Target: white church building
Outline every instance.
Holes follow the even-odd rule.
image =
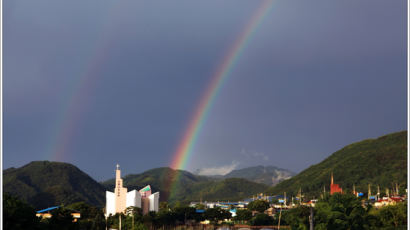
[[[117,213],[124,213],[126,208],[131,207],[137,207],[142,208],[143,214],[147,214],[149,211],[153,211],[158,212],[159,206],[159,192],[152,193],[150,185],[148,185],[139,191],[135,190],[127,192],[127,188],[123,187],[123,181],[121,178],[121,172],[117,163],[116,173],[115,186],[114,192],[106,191],[106,212],[105,214],[108,218],[109,214],[114,215]]]

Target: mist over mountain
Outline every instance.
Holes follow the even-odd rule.
[[[243,168],[243,169],[234,170],[227,174],[222,177],[227,178],[242,178],[259,183],[263,183],[269,185],[274,185],[284,180],[292,177],[292,176],[296,174],[286,169],[282,169],[274,166],[265,166],[259,165],[259,166]]]
[[[260,166],[246,167],[247,168],[229,170],[226,174],[220,175],[205,175],[207,176],[216,179],[237,178],[241,178],[249,180],[254,182],[261,183],[268,185],[274,185],[284,180],[292,177],[295,173],[289,170],[280,168],[273,166],[266,166],[258,165]],[[195,172],[198,175],[202,175],[204,172],[204,170],[200,169]]]

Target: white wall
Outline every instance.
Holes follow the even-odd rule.
[[[159,210],[159,192],[157,192],[149,196],[149,204],[150,202],[149,207],[150,205],[149,210],[152,211],[158,212]]]
[[[126,198],[126,207],[130,207],[132,206],[141,208],[141,196],[139,192],[137,190],[133,190],[133,191],[128,192]]]
[[[106,214],[104,215],[109,216],[109,214],[115,215],[115,194],[112,192],[106,191]]]

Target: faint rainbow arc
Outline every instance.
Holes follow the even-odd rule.
[[[271,9],[273,5],[273,0],[264,0],[252,17],[250,21],[230,49],[212,77],[210,82],[201,98],[199,103],[195,110],[182,139],[179,144],[171,162],[170,167],[174,169],[185,169],[188,162],[192,154],[193,148],[197,140],[199,134],[212,107],[219,92],[229,76],[242,53],[253,36],[255,32]],[[170,191],[173,191],[178,178],[172,178]]]
[[[100,77],[101,73],[101,69],[103,65],[109,57],[107,52],[112,44],[110,33],[110,30],[113,26],[113,22],[108,20],[110,18],[105,18],[95,40],[94,45],[90,46],[88,56],[85,57],[84,64],[78,73],[78,77],[74,78],[71,82],[71,86],[63,97],[63,101],[59,109],[59,115],[54,123],[53,129],[50,137],[50,141],[48,145],[46,159],[56,161],[69,161],[67,152],[72,144],[74,136],[77,131],[89,105],[88,95],[93,93]],[[111,3],[109,7],[109,14],[117,13],[119,5],[115,3]]]

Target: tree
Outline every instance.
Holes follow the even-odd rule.
[[[196,221],[201,218],[197,217],[200,215],[197,213],[196,214],[196,209],[192,207],[185,206],[181,206],[173,209],[174,216],[175,220],[176,220],[185,224],[186,224],[188,220],[194,220]]]
[[[200,204],[196,204],[195,207],[197,209],[201,210],[205,210],[205,208],[206,208],[204,204],[198,203]]]
[[[105,225],[104,216],[105,215],[97,214],[96,215],[91,223],[92,223],[91,228],[93,230],[103,230],[105,229]]]
[[[103,213],[102,210],[99,209],[86,203],[82,201],[81,202],[77,202],[66,206],[68,207],[65,208],[78,211],[81,213],[81,218],[84,219],[94,218],[97,213]]]
[[[406,226],[407,224],[407,203],[403,202],[396,205],[391,205],[384,207],[383,207],[379,210],[378,215],[384,227],[394,227],[396,228],[400,226]]]
[[[315,217],[316,229],[346,229],[357,230],[364,229],[365,223],[367,216],[367,212],[362,206],[361,201],[351,194],[344,194],[336,193],[331,196],[327,196],[323,199],[318,202],[315,207],[316,211]]]
[[[252,212],[250,210],[246,209],[237,209],[236,216],[234,218],[235,220],[240,221],[248,221],[252,219]]]
[[[159,211],[165,210],[163,211],[169,211],[170,209],[168,202],[163,201],[165,202],[160,202],[159,207]]]
[[[218,207],[214,208],[209,208],[205,211],[204,215],[205,219],[212,221],[210,222],[213,223],[218,223],[218,221],[221,221],[226,219],[230,219],[232,216],[230,212],[226,210],[225,210]]]
[[[88,204],[84,202],[77,202],[67,206],[67,209],[69,209],[72,211],[79,211],[81,215],[81,217],[78,221],[79,229],[105,229],[105,223],[103,210]]]
[[[270,216],[266,214],[262,213],[258,213],[254,218],[252,218],[250,222],[252,226],[253,225],[255,226],[272,225],[273,223],[273,218]]]
[[[144,224],[150,226],[151,229],[151,227],[156,225],[156,213],[153,211],[151,211],[149,212],[145,215],[143,216],[142,220]]]
[[[264,200],[257,200],[250,202],[247,207],[248,209],[252,211],[256,211],[260,213],[262,213],[270,207],[269,202],[268,202]]]
[[[156,223],[160,226],[164,227],[165,226],[174,226],[175,224],[175,213],[169,210],[160,210],[158,213],[156,219],[157,217]]]
[[[5,230],[12,229],[35,229],[38,225],[40,219],[36,217],[34,209],[32,207],[16,198],[4,192],[3,197],[3,218],[4,224],[3,226]]]
[[[309,223],[310,207],[306,206],[299,206],[284,212],[282,212],[283,217],[282,217],[281,221],[281,225],[288,225],[293,229],[308,229],[309,225]]]
[[[77,229],[77,225],[72,221],[74,220],[71,214],[72,212],[71,210],[66,208],[63,206],[58,208],[51,211],[51,217],[48,222],[49,228],[50,229],[72,230],[73,230]]]

